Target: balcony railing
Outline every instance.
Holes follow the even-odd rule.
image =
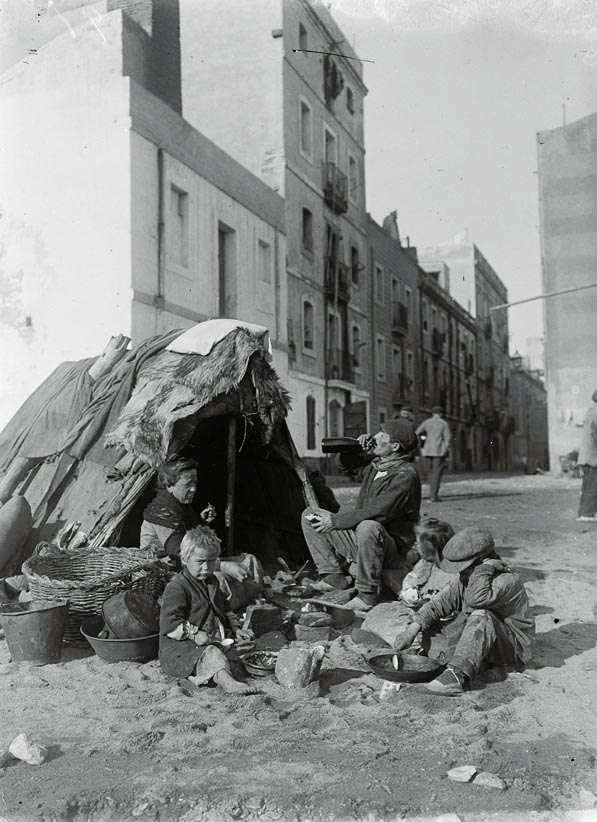
[[[325,257],[325,268],[324,291],[326,296],[331,300],[339,299],[348,302],[350,298],[350,267],[331,256]]]
[[[392,331],[399,334],[403,334],[407,333],[409,324],[408,317],[408,310],[407,306],[399,302],[394,302],[392,313]]]
[[[326,378],[329,380],[340,380],[355,383],[354,366],[354,358],[348,350],[331,347],[326,350]]]
[[[322,185],[325,203],[337,214],[341,214],[347,211],[348,205],[347,195],[348,189],[348,185],[347,176],[338,169],[335,163],[325,161],[322,165]]]

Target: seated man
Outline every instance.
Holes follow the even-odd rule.
[[[412,453],[418,444],[412,424],[404,419],[393,419],[384,424],[383,429],[374,438],[372,453],[363,455],[363,463],[372,462],[365,472],[356,507],[344,512],[332,513],[322,508],[310,508],[303,512],[301,523],[306,542],[322,579],[336,589],[349,587],[343,570],[351,563],[355,563],[357,595],[345,605],[351,609],[367,611],[377,603],[382,583],[382,570],[399,568],[414,540],[414,525],[418,521],[421,497],[420,479],[412,461]],[[333,531],[344,531],[344,539],[335,539]],[[363,445],[369,436],[362,434],[358,441]]]
[[[534,634],[534,620],[530,613],[526,591],[519,577],[495,554],[493,537],[488,530],[473,527],[468,527],[457,533],[445,546],[439,566],[453,576],[452,580],[421,608],[394,641],[394,649],[401,650],[409,647],[421,631],[426,631],[441,620],[457,611],[457,615],[450,628],[455,646],[448,666],[441,675],[427,685],[427,689],[437,694],[451,696],[461,694],[485,663],[507,666],[527,663],[531,657],[531,645]]]

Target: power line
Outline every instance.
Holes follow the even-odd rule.
[[[336,53],[327,51],[316,50],[310,49],[298,49],[292,48],[293,53],[311,53],[322,54],[332,56],[341,57],[347,60],[354,60],[360,62],[376,63],[374,60],[362,58],[354,57],[340,53]]]
[[[575,292],[597,287],[597,283],[556,291],[547,293],[516,301],[502,304],[490,307],[490,312],[533,301]]]

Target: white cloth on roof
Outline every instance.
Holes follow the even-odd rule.
[[[263,336],[263,346],[270,358],[272,354],[272,348],[268,329],[263,326],[249,323],[235,319],[223,319],[219,318],[202,322],[185,331],[167,346],[166,350],[182,354],[194,353],[205,356],[210,353],[214,345],[236,329],[243,328],[258,336]]]

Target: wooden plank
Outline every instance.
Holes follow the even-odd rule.
[[[237,422],[236,417],[230,417],[228,424],[227,465],[227,487],[225,517],[225,550],[227,555],[234,554],[234,504],[236,473],[236,438]]]

